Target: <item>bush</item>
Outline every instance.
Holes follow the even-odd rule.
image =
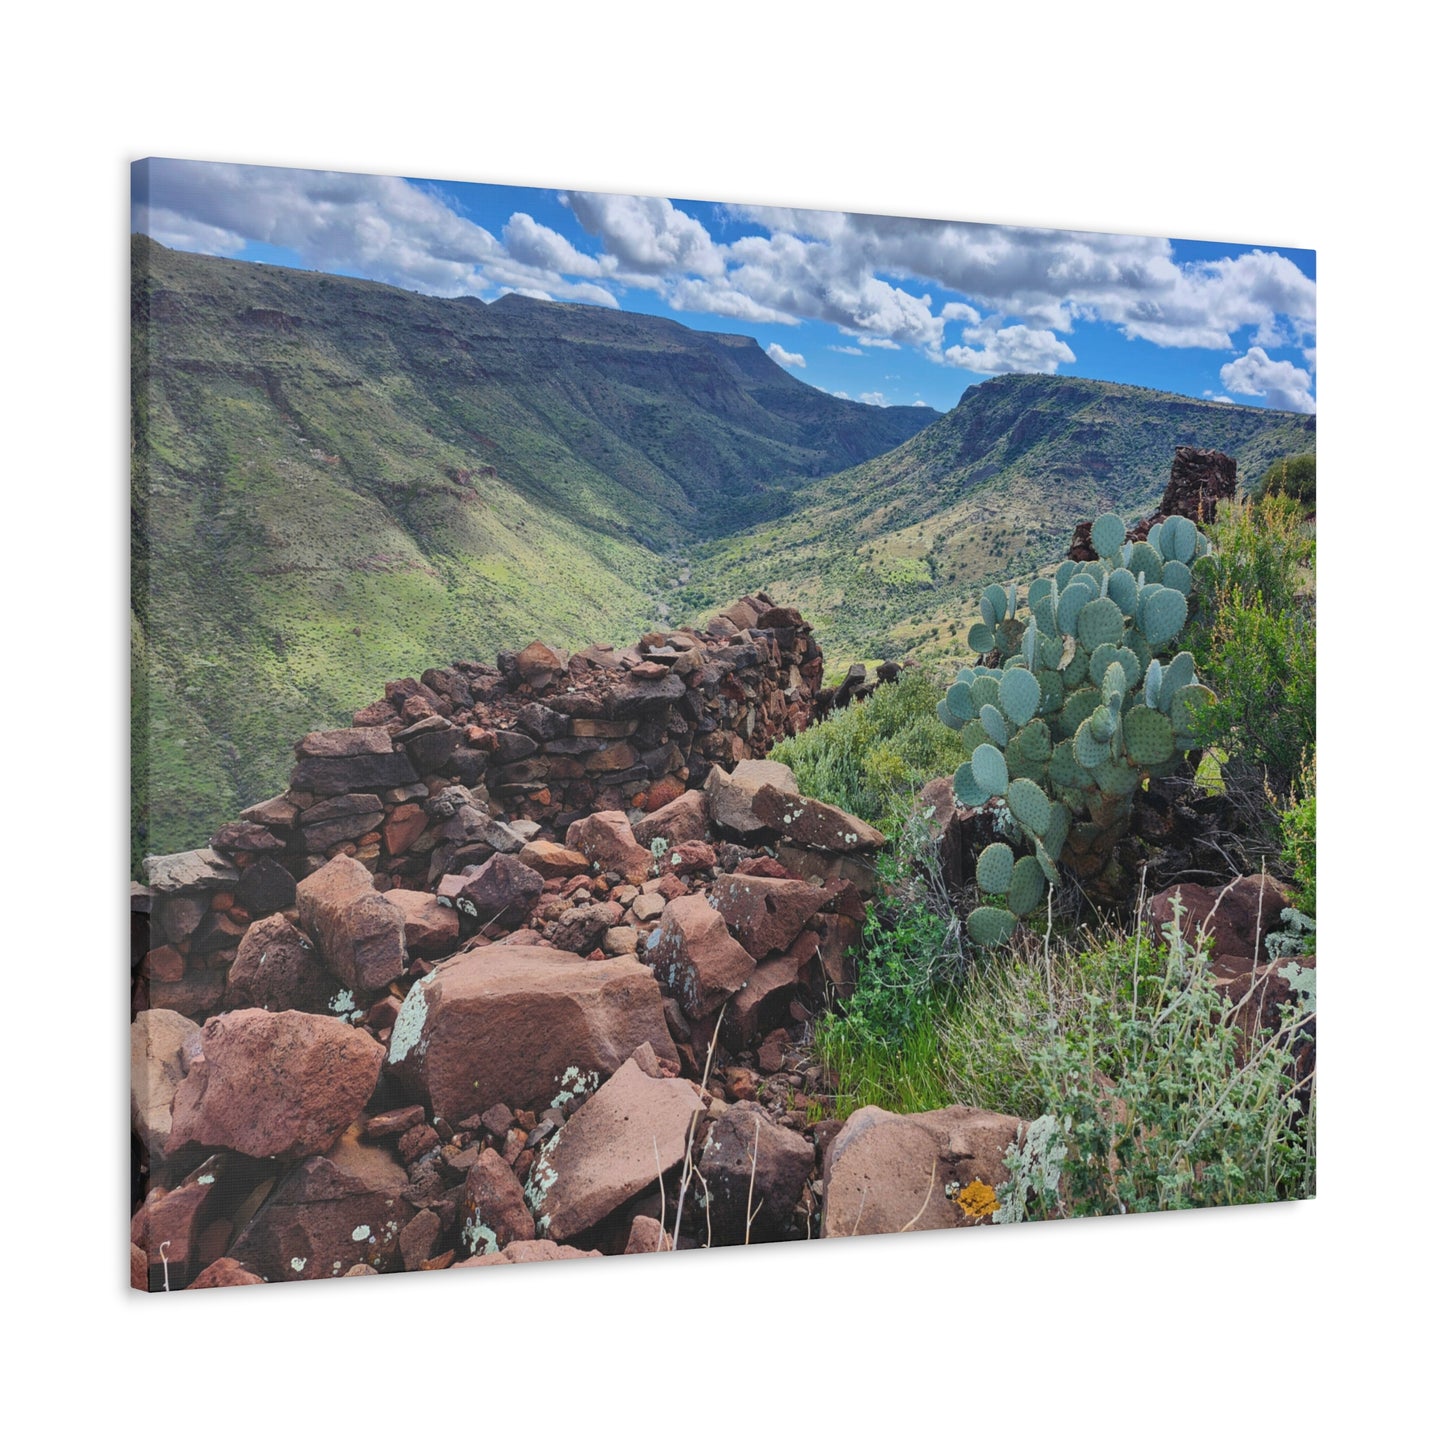
[[[1304,1004],[1288,1012],[1277,1034],[1246,1040],[1210,976],[1206,953],[1190,946],[1173,926],[1160,947],[1142,936],[1117,936],[1077,950],[1064,948],[1040,968],[1040,959],[1015,953],[997,956],[968,980],[941,1026],[952,1095],[960,1101],[1034,1120],[1026,1147],[1011,1151],[1012,1177],[1000,1194],[1002,1221],[1246,1203],[1313,1196],[1315,1168],[1312,1094],[1295,1087],[1289,1046],[1313,1017]]]
[[[1293,901],[1298,909],[1312,918],[1316,916],[1316,856],[1315,833],[1316,826],[1315,763],[1312,757],[1301,771],[1298,788],[1289,806],[1281,815],[1280,821],[1283,838],[1282,861],[1292,876],[1294,884]]]
[[[1316,504],[1316,454],[1308,453],[1279,459],[1270,465],[1263,478],[1259,490],[1262,495],[1278,495],[1298,500],[1312,511]]]
[[[1216,694],[1216,702],[1201,712],[1199,739],[1225,748],[1235,769],[1259,769],[1275,794],[1287,797],[1299,784],[1302,765],[1314,754],[1316,694],[1315,616],[1313,590],[1314,539],[1305,528],[1298,503],[1276,496],[1237,506],[1222,515],[1214,533],[1215,552],[1196,566],[1200,612],[1190,640],[1201,674]]]
[[[957,735],[939,723],[935,712],[939,685],[926,668],[906,669],[895,683],[881,685],[869,698],[836,711],[792,739],[786,739],[774,748],[769,757],[793,768],[803,793],[830,803],[880,825],[929,778],[954,770],[964,758]]]

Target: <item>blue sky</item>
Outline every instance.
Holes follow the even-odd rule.
[[[952,407],[968,386],[1007,371],[1043,372],[1115,380],[1187,395],[1311,412],[1315,409],[1315,252],[1272,247],[894,217],[172,160],[150,160],[135,167],[132,227],[176,248],[372,279],[440,296],[526,294],[667,316],[697,329],[749,333],[782,366],[814,387],[874,404]]]

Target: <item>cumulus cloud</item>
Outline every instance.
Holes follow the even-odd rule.
[[[676,207],[668,199],[583,192],[564,193],[561,198],[589,233],[600,237],[608,253],[628,268],[642,272],[660,273],[683,272],[716,277],[724,271],[723,255],[702,223]]]
[[[806,367],[806,361],[801,354],[786,351],[779,343],[773,342],[766,348],[766,353],[777,365],[802,369]]]
[[[944,305],[941,312],[942,319],[946,322],[961,320],[970,325],[975,325],[980,322],[982,318],[980,314],[974,307],[962,302],[949,302]]]
[[[887,402],[882,392],[875,391],[860,393],[859,400],[867,404],[875,406],[886,406]]]
[[[617,306],[616,294],[593,281],[569,281],[562,273],[597,276],[601,269],[529,217],[520,214],[507,226],[524,254],[516,255],[490,231],[452,210],[435,190],[395,177],[155,159],[139,170],[131,224],[165,244],[220,254],[237,254],[250,241],[292,250],[306,264],[322,270],[347,272],[439,296],[511,291]]]
[[[970,345],[949,347],[943,356],[949,364],[987,375],[1018,372],[1054,374],[1060,364],[1076,361],[1075,355],[1069,346],[1047,330],[1020,325],[1002,326],[995,320],[964,330],[964,341]]]
[[[838,353],[853,356],[860,356],[864,354],[862,348],[850,345],[829,345],[828,349]]]
[[[1263,398],[1267,407],[1298,412],[1312,413],[1317,410],[1309,372],[1286,360],[1274,360],[1262,347],[1252,346],[1244,355],[1222,366],[1220,372],[1221,382],[1229,392]]]

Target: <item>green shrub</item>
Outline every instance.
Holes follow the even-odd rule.
[[[1312,510],[1316,504],[1316,454],[1308,453],[1278,459],[1267,469],[1259,488],[1261,495],[1278,495],[1296,499]]]
[[[1224,511],[1214,529],[1215,551],[1197,566],[1200,614],[1189,638],[1200,672],[1216,694],[1216,702],[1201,712],[1200,740],[1223,747],[1236,767],[1259,769],[1276,795],[1287,796],[1299,785],[1301,768],[1315,750],[1316,660],[1313,576],[1315,545],[1297,503],[1272,495],[1257,503],[1246,502]]]
[[[1282,812],[1280,819],[1283,838],[1282,861],[1292,876],[1294,901],[1299,910],[1313,918],[1316,914],[1316,821],[1315,764],[1313,758],[1301,771],[1298,789],[1289,807]]]
[[[792,768],[804,794],[833,804],[880,825],[929,778],[954,770],[964,757],[957,734],[944,727],[935,716],[938,683],[925,668],[909,668],[894,683],[881,685],[869,698],[834,712],[794,738],[782,741],[769,755]]]
[[[1055,954],[1046,966],[1017,952],[995,956],[966,981],[941,1024],[951,1093],[956,1100],[1033,1120],[1029,1145],[1011,1151],[1013,1168],[998,1220],[1145,1211],[1311,1197],[1315,1186],[1313,1106],[1294,1088],[1289,1045],[1312,1019],[1305,1003],[1288,1011],[1277,1035],[1246,1039],[1227,1012],[1228,1002],[1210,978],[1207,956],[1167,926],[1165,945],[1125,935]]]

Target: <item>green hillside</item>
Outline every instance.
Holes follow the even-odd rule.
[[[682,556],[696,542],[784,512],[797,486],[892,449],[938,416],[920,407],[876,408],[831,397],[774,366],[751,338],[695,332],[665,319],[510,296],[492,304],[425,297],[375,283],[175,252],[137,236],[132,253],[133,397],[133,749],[138,853],[192,846],[239,808],[285,784],[292,740],[309,729],[340,724],[386,680],[460,657],[484,658],[538,635],[566,646],[632,637],[668,612]]]
[[[969,389],[954,410],[891,452],[808,485],[795,496],[795,510],[697,548],[681,610],[701,612],[742,589],[763,587],[813,620],[829,663],[916,653],[923,656],[960,655],[981,583],[1025,576],[1056,563],[1077,522],[1112,509],[1131,521],[1156,507],[1177,445],[1224,450],[1238,461],[1241,488],[1253,486],[1276,457],[1315,449],[1314,417],[1196,400],[1142,388],[1068,377],[1008,374]]]

